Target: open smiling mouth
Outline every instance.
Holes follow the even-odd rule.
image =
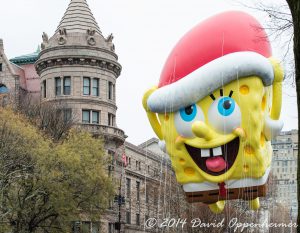
[[[239,150],[239,137],[238,137],[228,143],[218,147],[214,148],[209,148],[205,149],[197,148],[185,144],[187,150],[190,155],[199,168],[205,172],[211,175],[219,175],[223,174],[228,170],[229,170],[235,161]]]

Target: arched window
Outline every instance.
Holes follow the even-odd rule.
[[[5,94],[9,93],[9,89],[6,87],[7,86],[1,83],[0,84],[0,94]]]

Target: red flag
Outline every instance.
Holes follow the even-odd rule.
[[[127,158],[125,154],[125,152],[122,156],[122,160],[125,167],[127,166]]]

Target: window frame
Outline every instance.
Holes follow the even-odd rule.
[[[91,95],[91,78],[89,77],[83,77],[83,95],[87,96]],[[88,82],[88,85],[85,85],[85,80],[89,81]],[[85,90],[88,90],[88,93],[85,93]]]
[[[131,213],[128,209],[126,212],[126,224],[131,224]]]
[[[108,99],[110,100],[114,100],[114,97],[113,88],[114,90],[113,86],[113,82],[109,81],[108,82]]]
[[[71,95],[71,77],[69,76],[64,76],[63,79],[63,95]],[[66,80],[69,80],[69,86],[66,85]],[[68,88],[70,89],[67,89]]]
[[[136,198],[137,202],[140,202],[140,192],[141,182],[140,181],[136,181]]]
[[[87,109],[82,109],[82,123],[86,124],[90,124],[91,120],[91,115],[90,117],[91,113],[90,115],[91,111]],[[88,113],[89,119],[88,117],[88,122],[84,120],[84,113]]]
[[[131,196],[131,179],[130,178],[126,178],[126,198],[128,198],[128,200]]]
[[[140,213],[136,213],[136,225],[139,226],[140,224]]]
[[[98,78],[93,78],[92,81],[92,86],[91,84],[92,88],[91,95],[94,96],[99,96],[99,87],[100,79]],[[96,82],[96,87],[94,84],[95,80]],[[96,93],[94,95],[94,89]]]
[[[62,88],[61,81],[61,77],[55,77],[55,96],[61,96],[62,94]]]
[[[91,123],[94,124],[99,124],[100,122],[100,111],[91,110],[92,117],[91,118]],[[94,121],[94,113],[98,114],[97,115],[97,121]]]
[[[43,80],[43,86],[42,84],[43,90],[43,98],[47,98],[47,84],[46,80]]]

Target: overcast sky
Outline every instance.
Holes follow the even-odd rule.
[[[257,17],[263,24],[267,17],[261,13],[244,8],[235,2],[227,0],[211,0],[207,1],[201,0],[126,0],[88,0],[89,5],[101,29],[104,37],[113,32],[116,52],[119,56],[119,61],[123,68],[122,73],[117,82],[117,103],[118,107],[117,118],[117,124],[129,136],[128,141],[137,144],[155,136],[148,121],[141,104],[143,93],[150,87],[158,83],[161,70],[168,55],[175,44],[187,31],[207,17],[226,10],[238,9],[246,11]],[[52,36],[68,5],[71,0],[12,0],[6,1],[2,0],[0,11],[0,38],[4,39],[5,52],[9,58],[33,52],[42,41],[41,35],[43,31]],[[282,118],[285,123],[284,130],[297,128],[297,114],[295,93],[294,89],[286,85],[284,89]],[[278,58],[280,49],[276,44],[272,43],[274,53]]]

